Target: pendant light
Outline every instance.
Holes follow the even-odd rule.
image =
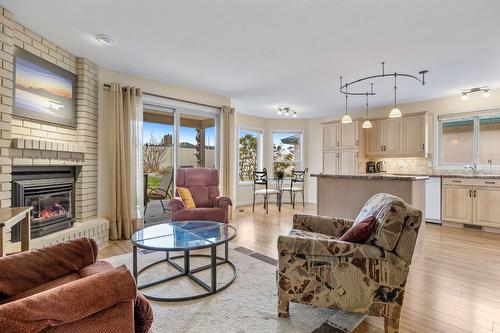
[[[347,124],[352,123],[352,119],[348,114],[347,112],[348,108],[348,95],[345,96],[346,101],[345,108],[345,114],[342,118],[341,123],[343,124]]]
[[[363,123],[362,126],[363,129],[367,129],[372,128],[372,125],[369,119],[366,119]],[[366,93],[366,117],[368,118],[368,113],[369,109],[368,104],[368,93]],[[371,84],[372,88],[372,92],[373,90],[373,84]]]
[[[397,86],[396,81],[397,77],[397,73],[394,73],[394,108],[390,111],[389,118],[397,118],[402,117],[402,113],[401,112],[397,106]]]

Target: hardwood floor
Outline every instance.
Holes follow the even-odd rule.
[[[500,235],[475,230],[450,228],[427,223],[422,249],[418,256],[414,257],[407,286],[401,322],[401,332],[433,332],[437,333],[490,332],[500,332]],[[234,243],[274,258],[277,258],[276,245],[277,237],[289,231],[293,214],[315,214],[317,208],[313,205],[299,206],[294,210],[287,203],[280,214],[275,206],[271,206],[267,216],[260,205],[253,214],[251,206],[239,207],[234,211],[231,223],[239,231]],[[117,241],[100,250],[100,259],[129,252],[131,248],[130,241]],[[382,331],[383,323],[380,318],[369,317],[357,328],[356,333],[377,332]]]

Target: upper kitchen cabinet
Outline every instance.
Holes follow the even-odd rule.
[[[387,157],[394,156],[424,157],[428,154],[429,122],[429,115],[426,113],[424,114],[413,115],[400,118],[376,120],[371,121],[373,127],[367,130],[367,150],[366,154],[370,156],[383,156]]]
[[[340,125],[339,123],[336,123],[332,124],[328,124],[323,126],[323,149],[327,150],[330,149],[338,149],[340,145],[339,138],[339,131]]]
[[[359,125],[357,121],[353,121],[352,123],[346,124],[337,123],[323,124],[323,150],[338,149],[357,149],[359,141]]]
[[[403,126],[404,138],[403,143],[404,145],[403,150],[406,154],[411,155],[420,156],[424,156],[428,154],[429,142],[429,127],[430,117],[426,114],[421,115],[403,117]]]
[[[341,128],[340,135],[340,148],[343,149],[356,149],[358,145],[358,122],[356,121],[351,122],[353,123],[345,124],[340,124],[340,130]]]

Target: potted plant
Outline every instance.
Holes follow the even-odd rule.
[[[275,174],[277,179],[281,179],[280,180],[284,178],[285,174],[285,173],[283,169],[278,169]]]

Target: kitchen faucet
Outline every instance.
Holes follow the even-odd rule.
[[[478,167],[476,163],[477,162],[472,162],[472,163],[465,166],[464,168],[467,169],[471,169],[474,175],[476,175],[478,172]]]

